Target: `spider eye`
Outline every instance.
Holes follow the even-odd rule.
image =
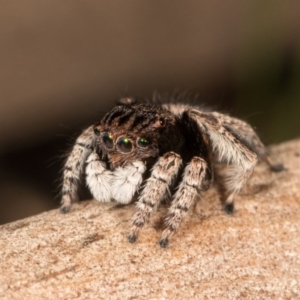
[[[166,122],[165,121],[162,117],[161,119],[160,117],[159,122],[162,128],[163,127],[164,127]]]
[[[156,120],[153,126],[156,128],[164,128],[166,124],[166,121],[162,118],[160,118]]]
[[[138,138],[137,143],[137,145],[144,148],[148,147],[149,143],[150,144],[148,140],[143,138]]]
[[[123,137],[121,138],[117,141],[117,145],[118,149],[122,152],[127,153],[131,152],[133,147],[131,141],[127,138]]]
[[[102,136],[102,140],[105,146],[109,149],[113,148],[113,139],[111,134],[107,133],[103,133]]]

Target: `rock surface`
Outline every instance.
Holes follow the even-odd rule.
[[[271,173],[265,164],[259,164],[249,182],[236,201],[236,211],[232,217],[223,213],[215,190],[211,189],[205,194],[171,241],[168,248],[162,250],[157,243],[160,236],[162,224],[161,220],[168,207],[162,206],[143,230],[136,244],[129,244],[126,239],[131,223],[131,218],[134,211],[134,205],[120,207],[113,204],[102,204],[95,201],[87,201],[75,204],[69,214],[61,215],[58,209],[9,224],[0,227],[0,299],[246,299],[300,299],[300,140],[295,140],[271,148],[271,155],[278,161],[284,163],[286,170],[279,173]]]

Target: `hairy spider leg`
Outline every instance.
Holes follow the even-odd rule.
[[[239,139],[243,141],[243,143],[247,145],[251,150],[257,154],[259,159],[267,163],[273,172],[279,172],[285,169],[283,165],[284,164],[276,163],[271,159],[267,153],[266,148],[252,127],[246,122],[242,120],[216,112],[212,112],[212,115],[217,118],[221,118],[223,121],[223,126],[235,136]]]
[[[86,159],[93,150],[93,141],[94,137],[93,128],[95,126],[90,126],[78,137],[68,158],[65,164],[63,174],[62,200],[61,201],[60,210],[62,213],[66,213],[70,211],[72,203],[78,201],[78,187],[81,176],[84,170],[85,163]]]
[[[128,238],[129,242],[133,243],[137,240],[140,230],[149,219],[152,212],[160,203],[164,197],[164,195],[168,193],[169,187],[172,183],[179,171],[182,161],[179,155],[173,152],[169,152],[160,157],[159,159],[153,167],[150,178],[148,179],[144,188],[137,203],[137,210],[133,217],[133,225],[129,234]]]
[[[229,129],[223,124],[225,119],[222,114],[218,114],[218,117],[214,116],[213,113],[204,113],[198,110],[190,109],[189,114],[197,123],[201,131],[208,136],[212,145],[212,151],[217,154],[217,160],[220,162],[225,162],[229,165],[224,169],[223,180],[222,184],[224,188],[224,195],[221,195],[221,200],[224,206],[225,212],[229,214],[233,213],[234,207],[234,199],[246,182],[251,174],[258,160],[257,154],[253,151],[244,143]]]
[[[162,248],[165,248],[168,244],[169,240],[178,228],[186,216],[189,210],[193,205],[198,197],[200,196],[200,192],[208,189],[212,178],[211,173],[209,169],[205,160],[199,157],[193,157],[189,164],[185,167],[182,180],[175,195],[165,221],[165,228],[161,236],[159,243]]]

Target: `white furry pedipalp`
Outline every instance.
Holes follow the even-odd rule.
[[[119,167],[113,172],[113,176],[111,184],[111,192],[112,198],[114,198],[116,202],[124,204],[128,204],[132,199],[135,193],[139,187],[143,180],[142,176],[146,169],[146,167],[144,163],[140,161],[136,161],[124,167]]]
[[[98,155],[94,152],[89,155],[87,160],[86,173],[86,181],[89,188],[93,196],[97,201],[104,202],[110,202],[112,198],[111,191],[112,172],[106,169],[106,165],[105,162],[101,161]]]

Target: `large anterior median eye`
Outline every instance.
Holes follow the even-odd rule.
[[[148,147],[149,143],[150,144],[148,140],[143,138],[138,138],[137,141],[137,145],[144,148]]]
[[[117,143],[117,147],[121,152],[128,153],[132,151],[133,147],[131,142],[128,138],[124,137],[122,137],[118,139]]]
[[[111,134],[107,133],[103,133],[102,136],[102,140],[105,146],[109,149],[113,148],[113,139]]]

